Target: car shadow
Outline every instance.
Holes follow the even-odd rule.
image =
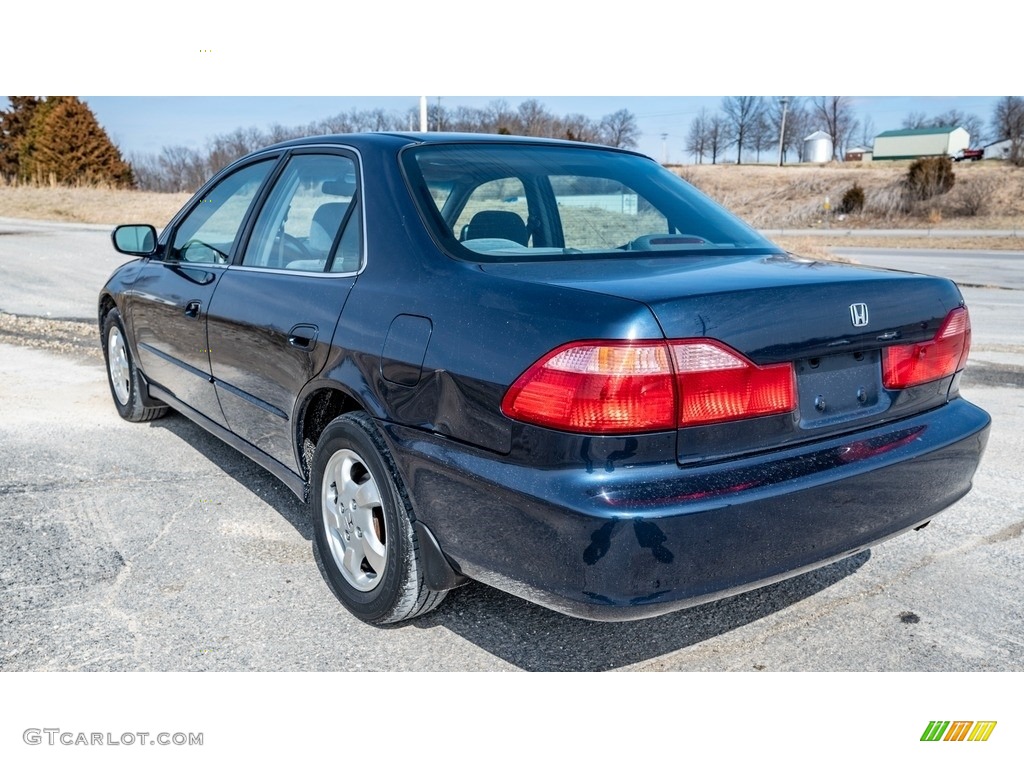
[[[805,599],[853,574],[871,558],[868,550],[816,570],[749,592],[658,617],[631,622],[601,623],[568,617],[475,582],[454,590],[437,610],[411,623],[420,628],[444,627],[484,650],[525,671],[606,671],[645,661],[692,646],[768,616]]]
[[[760,589],[658,617],[630,622],[603,623],[571,618],[477,582],[453,590],[436,610],[414,621],[384,627],[381,631],[444,628],[517,668],[528,671],[604,671],[624,667],[687,648],[773,614],[803,600],[853,574],[871,558],[868,550],[824,567]],[[183,416],[172,412],[166,417],[149,423],[151,428],[166,429],[242,485],[257,494],[293,526],[304,539],[312,543],[313,531],[307,508],[283,483],[263,468]],[[324,574],[311,545],[310,558]]]
[[[184,416],[172,411],[165,417],[148,423],[151,428],[166,429],[223,471],[227,475],[257,495],[281,515],[306,541],[312,541],[313,530],[306,506],[274,475]]]

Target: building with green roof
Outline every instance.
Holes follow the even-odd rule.
[[[964,128],[955,126],[895,130],[886,131],[875,136],[873,160],[903,160],[934,156],[943,156],[952,157],[962,150],[970,147],[970,135]]]

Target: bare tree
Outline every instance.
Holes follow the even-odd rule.
[[[1017,96],[1006,96],[999,99],[994,109],[991,123],[994,139],[999,140],[1009,139],[1011,143],[1009,159],[1016,165],[1024,165],[1024,98]]]
[[[442,105],[439,99],[433,102],[428,102],[427,111],[428,112],[427,119],[428,128],[433,131],[446,131],[450,130],[448,109]]]
[[[635,116],[629,110],[621,109],[603,117],[600,124],[600,136],[603,143],[616,147],[633,148],[637,146],[637,141],[640,135]]]
[[[873,145],[874,139],[877,134],[872,118],[869,115],[864,121],[862,126],[860,144],[866,148],[871,148]]]
[[[706,137],[706,151],[710,154],[712,163],[716,165],[718,157],[731,143],[729,124],[726,118],[719,114],[715,114],[707,123]]]
[[[602,141],[600,126],[593,120],[583,114],[575,113],[568,115],[561,119],[561,133],[564,138],[575,141],[592,142]]]
[[[924,112],[911,112],[902,121],[901,125],[902,129],[913,130],[924,128],[930,126],[929,120],[927,116]]]
[[[354,132],[360,130],[361,119],[356,111],[353,110],[348,113],[342,113],[329,117],[323,119],[310,126],[312,133],[321,133],[326,134]]]
[[[530,99],[520,103],[517,111],[518,123],[518,131],[527,136],[551,136],[554,117],[538,99]]]
[[[163,148],[159,155],[145,158],[138,157],[134,160],[147,168],[139,182],[144,188],[170,192],[192,192],[204,183],[210,174],[204,154],[195,149],[179,145]]]
[[[759,96],[740,96],[738,97],[725,97],[722,102],[722,107],[732,140],[737,148],[737,164],[742,163],[742,155],[744,146],[749,145],[750,135],[764,109],[764,99]]]
[[[760,156],[762,151],[766,151],[778,144],[778,134],[774,131],[768,116],[763,109],[757,117],[752,127],[750,135],[750,143],[755,151],[755,156],[756,162],[760,162]]]
[[[852,102],[850,97],[838,96],[821,96],[811,98],[812,109],[814,117],[823,123],[826,131],[831,136],[833,143],[833,160],[837,159],[845,154],[845,150],[850,138],[857,130],[859,123],[854,114]]]
[[[268,143],[265,135],[257,129],[251,127],[247,129],[237,129],[231,133],[219,135],[208,141],[206,156],[206,165],[211,174],[221,168],[251,152],[264,146]]]
[[[497,134],[502,133],[508,134],[513,133],[516,125],[516,113],[505,100],[492,100],[484,110],[484,123],[488,132]]]
[[[929,125],[933,127],[963,127],[971,137],[971,144],[977,144],[983,141],[985,134],[984,121],[976,115],[962,112],[954,108],[936,116],[929,121]]]
[[[705,108],[702,108],[700,112],[691,122],[690,128],[687,137],[685,150],[693,155],[697,162],[702,164],[708,148],[708,134],[710,123],[710,118]]]

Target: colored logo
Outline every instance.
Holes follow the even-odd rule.
[[[920,740],[925,741],[988,741],[998,721],[930,721]]]

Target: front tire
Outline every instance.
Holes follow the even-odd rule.
[[[424,581],[424,569],[407,494],[386,444],[370,417],[362,412],[353,412],[335,419],[324,429],[314,452],[311,474],[311,503],[317,554],[329,584],[342,603],[361,620],[375,624],[399,622],[429,612],[440,604],[447,592],[428,589]]]
[[[122,418],[131,422],[140,422],[149,421],[163,416],[168,410],[166,406],[148,407],[144,404],[142,397],[142,379],[127,342],[127,338],[121,317],[117,309],[112,309],[105,315],[102,327],[102,339],[109,385],[116,409]]]

